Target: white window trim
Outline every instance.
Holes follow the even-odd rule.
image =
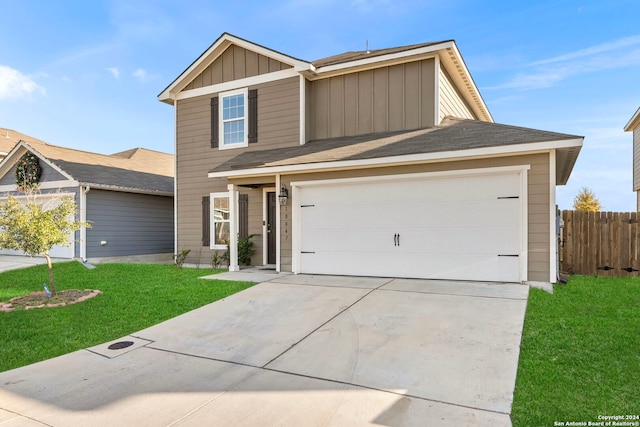
[[[214,211],[215,213],[215,198],[225,198],[229,200],[229,192],[217,192],[213,193],[210,193],[210,230],[210,249],[222,250],[226,250],[229,246],[225,244],[216,244],[215,241],[216,234],[215,231],[215,224],[216,224]],[[230,224],[229,229],[231,234],[231,218],[227,221],[216,221],[222,223],[227,222]]]
[[[248,147],[248,123],[249,119],[248,92],[248,88],[241,88],[243,89],[234,90],[222,93],[219,94],[218,120],[219,132],[219,142],[218,146],[220,150],[232,149]],[[224,98],[231,96],[237,95],[242,94],[244,98],[244,139],[242,142],[230,144],[225,144],[224,125],[223,114],[224,116]]]

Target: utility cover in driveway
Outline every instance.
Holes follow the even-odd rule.
[[[524,239],[520,223],[522,201],[520,197],[520,171],[504,173],[487,173],[444,176],[423,175],[400,176],[375,180],[341,180],[330,184],[304,183],[300,185],[299,273],[381,276],[512,282],[521,282],[521,240]]]

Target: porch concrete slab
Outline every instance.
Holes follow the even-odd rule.
[[[365,289],[306,286],[265,282],[212,304],[200,308],[134,334],[138,338],[153,341],[148,347],[255,366],[262,366],[280,355],[341,311],[361,298],[367,293]]]
[[[118,358],[110,359],[84,350],[0,374],[0,405],[26,418],[41,422],[33,425],[64,426],[115,426],[132,425],[149,426],[170,425],[215,399],[237,384],[241,383],[255,373],[253,368],[143,348],[139,348]]]
[[[369,289],[373,289],[381,286],[393,280],[389,278],[369,277],[350,277],[344,276],[322,275],[294,274],[279,278],[278,277],[277,282],[282,283],[320,286],[343,287]]]
[[[506,414],[510,413],[513,396],[526,300],[376,290],[322,327],[286,353],[266,366],[271,369],[327,379],[384,390],[403,390],[410,396]]]
[[[270,270],[251,269],[249,270],[244,270],[232,272],[226,272],[199,277],[202,279],[237,281],[260,283],[275,280],[280,280],[292,273],[280,273]]]
[[[394,279],[387,283],[380,289],[403,291],[408,292],[431,293],[449,295],[474,296],[496,298],[500,298],[521,299],[526,300],[528,297],[529,286],[520,284],[459,281],[441,280],[409,279]]]
[[[227,426],[364,426],[368,425],[385,426],[421,426],[428,425],[451,426],[511,426],[509,416],[409,397],[402,395],[403,390],[392,393],[322,380],[261,369],[232,389],[188,415],[175,425],[182,426],[222,425]]]

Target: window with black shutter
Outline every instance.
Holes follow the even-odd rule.
[[[205,195],[202,199],[202,246],[210,247],[210,197]]]

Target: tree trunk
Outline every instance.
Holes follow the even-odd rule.
[[[48,270],[50,283],[50,289],[52,296],[56,295],[56,291],[54,277],[52,268],[52,264],[50,255],[48,253],[44,255],[47,261]]]

